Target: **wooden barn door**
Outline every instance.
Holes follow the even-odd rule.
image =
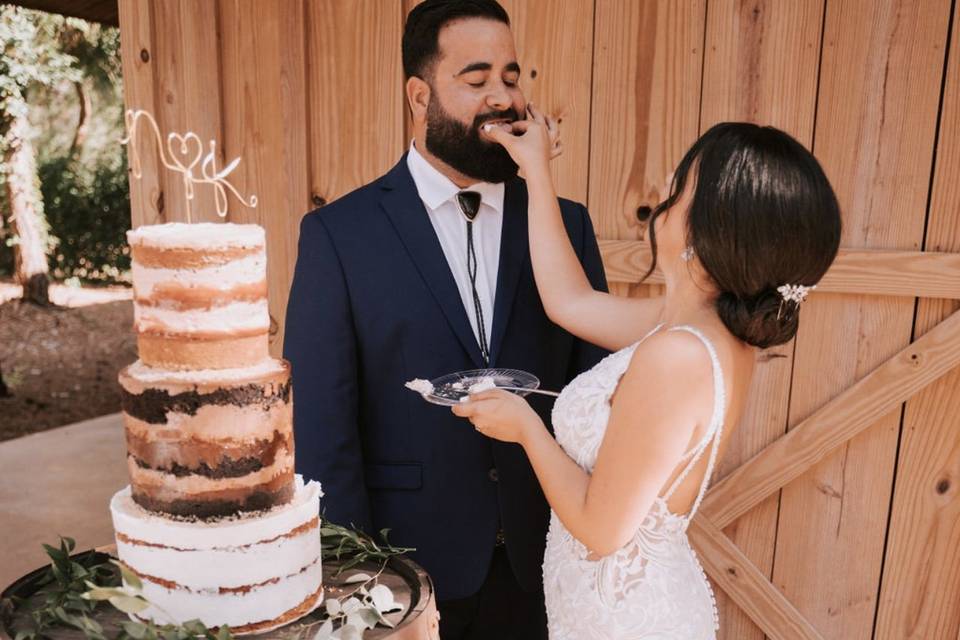
[[[690,534],[717,589],[722,638],[953,639],[960,637],[960,462],[960,316],[953,315],[960,297],[960,53],[956,0],[502,0],[513,21],[526,95],[562,122],[566,152],[553,166],[561,195],[587,203],[602,247],[612,291],[641,297],[659,291],[658,278],[637,284],[650,259],[637,207],[652,207],[662,198],[666,178],[690,144],[716,121],[743,120],[781,127],[814,151],[838,192],[844,216],[843,253],[805,307],[797,340],[760,353],[749,406]],[[231,203],[231,220],[260,222],[268,231],[271,313],[279,325],[271,347],[278,352],[301,215],[386,172],[409,143],[399,55],[404,17],[417,0],[119,0],[126,106],[152,110],[164,131],[191,130],[220,142],[221,163],[242,155],[236,186],[261,200],[253,212]],[[130,183],[134,224],[183,219],[183,187],[144,150],[144,180]],[[211,196],[198,192],[198,217],[211,220]]]

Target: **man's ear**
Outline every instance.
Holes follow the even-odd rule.
[[[413,76],[407,79],[405,87],[408,104],[411,110],[412,119],[415,123],[425,121],[428,106],[431,94],[431,86],[421,78]]]

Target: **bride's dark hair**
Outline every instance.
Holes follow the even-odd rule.
[[[784,301],[777,289],[780,285],[815,285],[822,277],[837,255],[841,231],[841,217],[835,194],[816,158],[791,136],[777,129],[746,123],[721,123],[712,127],[693,144],[676,168],[668,197],[651,212],[647,226],[654,260],[645,278],[654,271],[657,261],[657,246],[654,222],[676,203],[696,166],[695,185],[687,222],[687,244],[691,246],[719,292],[716,301],[717,314],[731,333],[747,343],[762,348],[787,343],[797,332],[799,304]]]

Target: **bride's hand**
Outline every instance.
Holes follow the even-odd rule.
[[[481,434],[501,441],[522,443],[533,430],[544,428],[541,419],[525,400],[519,396],[503,390],[490,390],[471,395],[469,401],[452,406],[452,410],[455,415],[467,418]]]
[[[550,160],[562,154],[563,146],[557,122],[553,118],[546,116],[528,102],[527,109],[529,118],[504,125],[486,124],[481,129],[484,136],[502,145],[518,165],[527,172],[534,168],[546,166]]]

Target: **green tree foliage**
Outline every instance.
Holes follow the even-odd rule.
[[[0,46],[5,51],[0,66],[0,148],[3,144],[3,116],[28,114],[35,138],[38,177],[48,235],[46,246],[51,275],[56,279],[75,279],[91,282],[114,282],[126,280],[129,261],[124,235],[130,224],[126,156],[118,141],[123,134],[123,110],[118,29],[71,18],[0,5]],[[14,266],[11,248],[17,241],[13,228],[0,226],[0,273],[12,274]],[[6,203],[0,201],[0,212],[10,211]]]

